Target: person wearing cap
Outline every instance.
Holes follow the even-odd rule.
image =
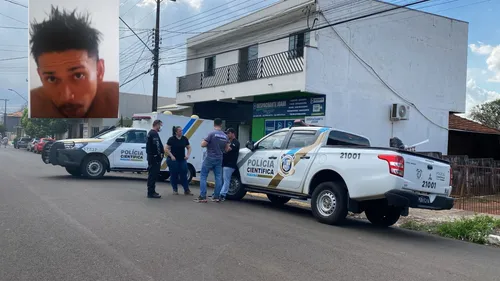
[[[226,131],[229,141],[229,146],[226,150],[226,152],[223,156],[223,183],[219,198],[222,201],[224,201],[230,186],[231,178],[234,171],[238,168],[237,165],[240,147],[240,143],[236,138],[236,134],[234,128],[228,128]]]
[[[152,127],[147,136],[146,146],[146,150],[148,165],[147,196],[149,198],[161,198],[161,196],[155,191],[156,183],[161,167],[161,163],[164,156],[165,151],[158,132],[160,132],[162,127],[162,120],[155,120]]]

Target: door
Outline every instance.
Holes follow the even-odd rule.
[[[253,80],[257,79],[260,67],[259,68],[258,51],[258,45],[253,45],[239,50],[239,72],[238,81],[241,82],[246,81]]]
[[[282,149],[282,145],[289,131],[282,131],[267,136],[255,144],[255,148],[250,157],[243,165],[243,171],[245,174],[243,183],[246,184],[258,187],[267,188],[271,182],[271,180],[278,174],[278,159]]]
[[[120,136],[126,140],[121,144],[114,155],[113,159],[114,159],[114,168],[123,168],[144,170],[147,169],[146,141],[147,132],[146,130],[130,130]]]
[[[306,131],[294,130],[292,133],[288,142],[285,146],[285,148],[279,158],[279,163],[278,172],[283,178],[279,184],[277,189],[295,192],[301,192],[303,183],[313,161],[320,144],[316,142],[318,135],[317,131]]]

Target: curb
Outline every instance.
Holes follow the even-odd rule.
[[[487,239],[488,244],[498,246],[500,246],[500,236],[498,235],[496,235],[490,234]]]

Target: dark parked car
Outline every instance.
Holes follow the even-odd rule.
[[[17,147],[16,148],[18,149],[23,148],[27,148],[29,142],[30,143],[32,139],[33,138],[26,137],[22,137],[22,139],[21,137],[17,143]]]

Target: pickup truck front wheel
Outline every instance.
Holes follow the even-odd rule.
[[[373,224],[377,226],[388,227],[394,225],[399,219],[401,215],[401,209],[396,207],[390,206],[379,206],[375,207],[365,209],[365,214],[368,220]]]
[[[313,214],[318,221],[322,223],[335,225],[342,223],[345,219],[348,213],[347,204],[348,197],[346,188],[335,182],[323,182],[316,187],[312,195],[311,203],[311,207]]]
[[[84,160],[81,168],[82,174],[87,178],[94,179],[102,178],[106,171],[106,166],[105,161],[102,156],[92,155],[91,156],[87,156]]]

